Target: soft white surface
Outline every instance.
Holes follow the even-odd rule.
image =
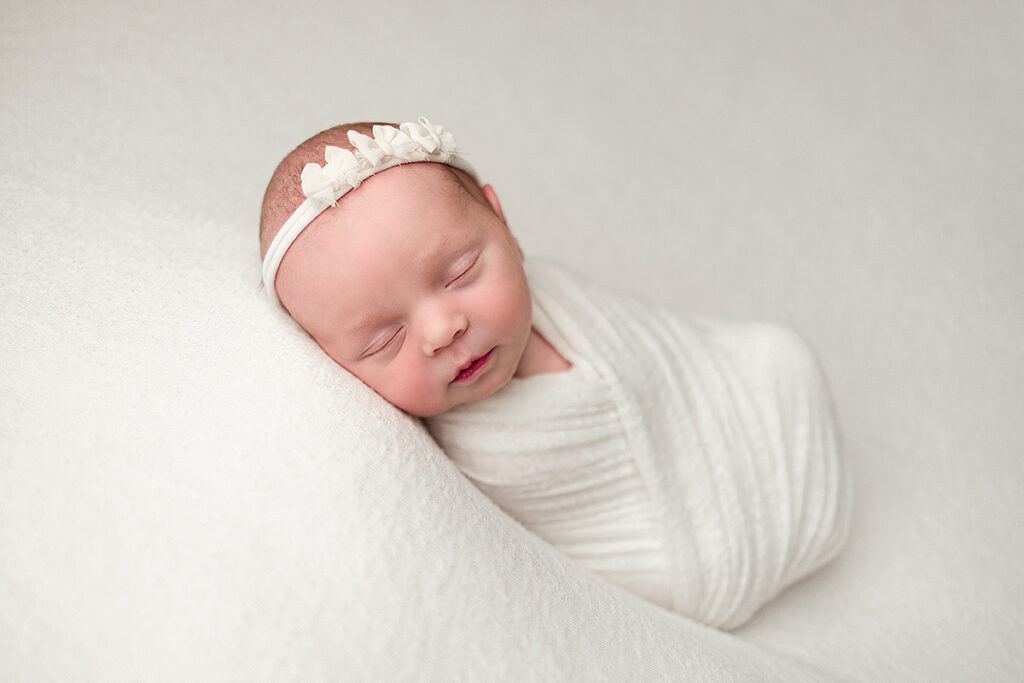
[[[0,615],[0,677],[6,680],[450,678],[798,680],[778,652],[859,680],[1016,680],[1024,676],[1023,422],[1024,220],[1024,12],[1017,3],[671,2],[601,6],[591,2],[282,4],[185,1],[165,4],[6,2],[0,8]],[[424,113],[454,130],[482,177],[493,182],[527,253],[557,257],[609,284],[639,292],[678,310],[789,321],[817,348],[831,380],[859,492],[850,543],[836,563],[784,594],[735,636],[703,629],[596,583],[497,514],[409,421],[342,376],[260,299],[255,221],[263,186],[279,156],[309,133],[346,119],[414,117]]]

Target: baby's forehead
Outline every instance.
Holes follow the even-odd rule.
[[[366,179],[361,185],[339,200],[336,206],[324,213],[333,214],[341,224],[361,221],[378,222],[399,217],[409,219],[402,225],[411,231],[418,227],[420,217],[439,212],[457,217],[462,215],[476,197],[460,176],[460,171],[451,167],[435,163],[415,163],[396,167]],[[433,226],[434,231],[457,227],[453,225],[442,224]],[[466,177],[468,183],[474,182]]]
[[[474,204],[473,197],[453,170],[439,164],[423,163],[397,167],[371,177],[318,217],[296,241],[290,250],[302,253],[306,268],[323,276],[345,269],[357,273],[364,270],[383,271],[422,267],[449,257],[451,252],[463,248],[479,234],[483,224],[469,212],[484,208]],[[316,268],[315,260],[324,262]]]
[[[479,187],[475,181],[465,172],[445,164],[432,162],[418,162],[420,163],[404,164],[376,175],[363,182],[369,182],[376,178],[395,182],[387,185],[386,189],[392,192],[403,192],[416,191],[443,196],[451,200],[462,200],[471,198],[475,195],[470,189]]]

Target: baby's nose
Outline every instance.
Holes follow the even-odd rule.
[[[429,356],[433,356],[451,344],[465,333],[468,328],[468,320],[464,314],[457,314],[440,317],[434,321],[434,326],[430,334],[424,336],[424,352]]]

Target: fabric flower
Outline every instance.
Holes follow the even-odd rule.
[[[308,198],[313,199],[325,204],[333,204],[335,200],[335,194],[332,187],[331,178],[319,165],[311,162],[305,165],[301,174],[301,185],[304,195]]]
[[[316,164],[310,163],[304,167],[301,175],[302,189],[306,196],[327,203],[334,204],[337,196],[347,186],[355,187],[362,181],[363,176],[360,172],[360,164],[351,151],[334,146],[325,146],[325,153],[326,164],[322,168]]]
[[[440,137],[429,123],[425,126],[421,123],[408,122],[401,124],[400,129],[421,147],[428,154],[434,153],[440,145]],[[420,122],[426,122],[426,119],[421,117]]]
[[[356,152],[335,146],[326,146],[324,152],[326,163],[322,167],[314,163],[307,163],[301,174],[301,187],[306,197],[328,204],[335,204],[339,195],[349,189],[357,187],[381,165],[396,161],[400,163],[423,161],[448,162],[458,149],[454,138],[444,127],[432,125],[425,117],[420,117],[418,121],[402,123],[399,128],[385,125],[373,125],[373,137],[353,131],[348,131],[348,139]]]
[[[380,147],[389,156],[404,161],[421,161],[426,159],[427,155],[418,144],[411,139],[406,133],[391,126],[374,126],[373,130],[375,139]]]
[[[418,124],[436,145],[431,151],[432,154],[439,156],[441,161],[446,162],[454,155],[457,150],[457,144],[453,135],[441,126],[431,124],[426,117],[419,117]],[[406,124],[412,126],[417,124]]]
[[[388,151],[384,149],[378,141],[366,135],[350,130],[348,133],[348,138],[350,142],[358,151],[361,156],[366,160],[370,167],[375,167],[388,155]]]

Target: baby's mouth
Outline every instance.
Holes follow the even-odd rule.
[[[468,362],[460,368],[452,382],[453,383],[467,381],[479,375],[487,364],[494,350],[492,349],[484,355]]]

